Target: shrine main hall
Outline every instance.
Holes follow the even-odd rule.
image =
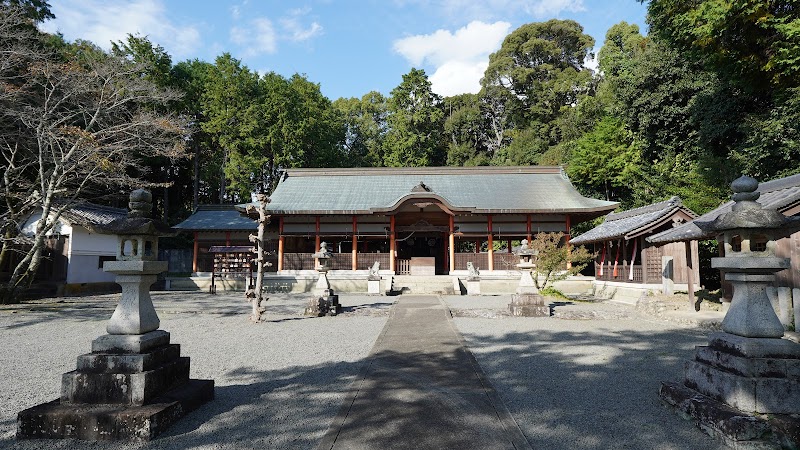
[[[270,198],[271,228],[275,234],[277,260],[274,264],[278,274],[315,269],[313,254],[324,240],[332,252],[331,269],[335,271],[365,271],[378,261],[380,268],[398,275],[444,275],[467,269],[468,261],[482,271],[514,270],[517,259],[511,252],[513,242],[533,238],[538,232],[564,232],[568,243],[571,226],[606,214],[617,207],[618,203],[583,197],[573,186],[560,167],[544,166],[519,167],[441,167],[405,168],[292,169],[285,171]]]

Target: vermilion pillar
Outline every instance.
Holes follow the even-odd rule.
[[[278,251],[277,270],[279,272],[283,270],[284,248],[285,239],[283,234],[284,230],[284,218],[280,216],[279,221],[279,232]]]
[[[231,244],[231,233],[230,231],[226,231],[225,235],[226,237],[226,246],[230,246]]]
[[[531,229],[532,228],[531,223],[531,214],[527,214],[526,227],[527,240],[530,242],[532,240],[532,236]]]
[[[570,252],[571,224],[571,220],[570,215],[566,215],[566,222],[565,243],[566,247],[567,245],[568,257],[567,263],[566,265],[567,269],[571,269],[572,266],[570,258]]]
[[[390,236],[389,234],[390,242],[390,251],[389,266],[389,270],[393,272],[395,271],[396,248],[395,231],[395,216],[390,216]]]
[[[492,215],[488,215],[488,240],[487,244],[488,256],[488,271],[494,271],[493,250],[493,232]]]
[[[451,274],[455,269],[455,263],[454,259],[455,254],[454,243],[454,216],[451,215],[449,218],[449,237],[448,241],[449,251],[449,270]]]

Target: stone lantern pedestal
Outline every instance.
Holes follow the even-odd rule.
[[[533,271],[536,267],[533,259],[538,253],[537,251],[528,247],[528,241],[523,239],[521,247],[517,254],[520,258],[520,262],[516,266],[521,272],[520,280],[516,290],[516,294],[512,295],[512,300],[509,305],[510,315],[532,317],[550,315],[550,309],[536,287],[533,277]]]
[[[315,287],[312,292],[312,296],[305,310],[305,315],[316,316],[318,317],[327,315],[334,316],[341,312],[341,307],[339,303],[338,297],[331,288],[327,277],[327,273],[330,269],[329,262],[332,256],[331,252],[327,248],[327,242],[321,242],[319,251],[312,255],[318,262],[316,269],[320,274]]]
[[[189,378],[190,362],[188,357],[180,357],[180,345],[170,343],[170,333],[159,329],[160,323],[149,294],[149,288],[156,280],[156,276],[167,269],[167,262],[156,261],[158,236],[169,233],[169,228],[149,219],[151,197],[149,191],[137,190],[131,194],[131,211],[127,217],[111,223],[104,229],[95,231],[119,234],[118,261],[105,262],[103,270],[116,274],[116,282],[122,286],[121,299],[106,327],[108,333],[92,341],[91,353],[78,356],[77,369],[63,375],[60,399],[24,410],[18,414],[17,438],[73,438],[87,440],[150,440],[165,430],[174,422],[214,397],[214,380],[194,380]]]
[[[776,240],[796,227],[778,211],[764,209],[755,201],[758,197],[756,179],[743,177],[732,183],[734,204],[731,211],[709,223],[697,225],[719,233],[718,239],[725,247],[725,257],[712,259],[712,267],[725,270],[727,280],[733,284],[734,294],[730,307],[722,323],[722,331],[711,334],[708,345],[696,347],[694,359],[685,363],[684,379],[680,382],[662,382],[659,394],[663,401],[676,408],[685,416],[693,420],[705,431],[720,438],[732,448],[800,448],[800,344],[782,338],[785,332],[769,301],[766,290],[775,279],[774,274],[789,267],[789,261],[775,256]]]
[[[466,285],[467,295],[472,296],[477,296],[481,295],[481,281],[479,269],[474,266],[472,262],[468,262],[467,267],[468,275],[466,279]]]

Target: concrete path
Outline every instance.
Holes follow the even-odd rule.
[[[323,449],[478,449],[527,449],[531,448],[518,426],[480,368],[452,323],[449,312],[438,296],[407,296],[403,295],[392,308],[390,317],[370,354],[362,372],[318,448]]]

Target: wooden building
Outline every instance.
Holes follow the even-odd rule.
[[[468,261],[483,271],[513,269],[517,261],[511,252],[512,242],[532,238],[537,232],[564,232],[569,235],[571,224],[592,219],[614,209],[618,203],[586,198],[577,192],[559,167],[532,166],[528,167],[471,167],[292,169],[285,172],[273,193],[268,208],[278,232],[277,269],[279,273],[314,269],[313,255],[322,240],[333,250],[332,269],[343,271],[367,270],[377,261],[381,269],[398,274],[424,275],[445,274],[466,269]],[[498,241],[502,242],[501,251],[494,250]]]
[[[218,205],[200,205],[188,219],[172,227],[179,230],[193,233],[192,272],[197,273],[211,273],[214,259],[213,254],[209,252],[209,248],[216,246],[250,246],[254,245],[249,241],[249,235],[255,233],[257,228],[256,222],[240,214],[233,204],[222,204]],[[275,270],[274,264],[270,269]]]
[[[650,243],[648,237],[691,221],[698,216],[684,205],[679,197],[673,197],[666,201],[634,209],[609,214],[603,223],[572,240],[573,245],[593,244],[597,255],[594,264],[595,280],[641,284],[660,284],[662,280],[662,256],[669,256],[673,258],[673,281],[678,284],[695,284],[699,278],[699,267],[697,241],[690,241],[688,247],[682,243]]]
[[[767,208],[773,208],[787,216],[800,216],[800,174],[761,183],[756,191],[761,194],[757,201]],[[712,239],[717,238],[711,233],[702,231],[695,223],[711,222],[721,215],[730,211],[734,202],[730,201],[684,225],[663,232],[648,238],[648,242],[660,244]],[[795,288],[800,288],[800,231],[778,241],[776,252],[777,256],[789,258],[791,262],[790,268],[776,274],[776,281],[774,285]],[[732,298],[732,291],[729,283],[722,281],[723,295],[726,299]],[[720,256],[724,256],[724,250],[720,245]]]

